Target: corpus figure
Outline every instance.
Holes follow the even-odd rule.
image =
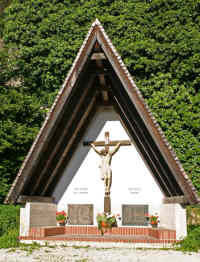
[[[101,163],[99,167],[101,170],[101,178],[104,182],[105,190],[105,195],[108,196],[110,195],[110,190],[112,182],[112,175],[111,164],[112,156],[117,152],[120,147],[120,143],[119,143],[115,146],[113,150],[110,150],[109,145],[105,145],[105,148],[101,150],[98,150],[94,143],[91,143],[91,145],[94,150],[101,158]]]

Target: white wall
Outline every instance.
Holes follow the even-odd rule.
[[[186,209],[184,208],[179,204],[164,204],[161,206],[160,213],[160,222],[161,220],[160,226],[166,228],[176,230],[176,239],[179,240],[183,239],[187,234],[187,230],[186,213]]]
[[[160,205],[162,202],[163,195],[154,180],[150,172],[145,165],[134,145],[131,146],[122,146],[119,150],[113,157],[112,164],[112,171],[113,177],[111,191],[111,207],[113,213],[121,213],[121,204],[149,204],[150,208],[149,213],[159,212]],[[54,191],[53,196],[58,204],[58,210],[66,210],[68,204],[94,204],[94,215],[96,218],[96,213],[103,212],[104,194],[104,186],[103,182],[100,178],[100,171],[98,167],[100,163],[100,157],[91,149],[85,147],[81,144],[74,155],[66,170],[65,170],[62,178]],[[105,131],[110,131],[110,140],[130,140],[128,136],[117,117],[116,113],[110,111],[98,112],[86,134],[83,141],[94,140],[104,140],[104,135]]]

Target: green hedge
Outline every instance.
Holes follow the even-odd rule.
[[[196,206],[188,206],[187,209],[187,223],[190,227],[194,225],[194,226],[199,225],[200,227],[200,206],[198,205],[194,205]]]
[[[20,206],[6,205],[0,205],[0,249],[3,248],[19,247],[19,242],[18,238],[19,234],[19,212]]]
[[[184,251],[188,251],[197,252],[200,250],[200,206],[198,205],[190,205],[192,206],[187,206],[187,235],[182,241],[177,244],[176,245],[178,250]]]
[[[19,211],[20,207],[19,206],[7,205],[0,205],[0,237],[4,235],[5,234],[7,234],[9,230],[18,230],[19,228]]]
[[[198,252],[200,249],[200,227],[199,225],[195,226],[193,225],[188,227],[188,233],[187,237],[182,240],[177,246],[178,246],[177,250],[185,251]]]
[[[0,249],[3,248],[11,248],[18,247],[20,244],[19,239],[18,241],[19,231],[18,229],[12,229],[7,232],[7,233],[0,237]]]

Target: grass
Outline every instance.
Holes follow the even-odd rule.
[[[33,251],[38,250],[42,247],[41,245],[35,242],[31,243],[33,244],[26,244],[20,243],[19,248],[19,250],[24,251],[28,253],[28,255],[33,253]]]
[[[91,247],[90,245],[84,246],[77,246],[73,245],[72,248],[77,249],[87,249]]]
[[[20,244],[18,238],[19,233],[17,229],[12,229],[10,230],[6,233],[0,237],[0,249],[5,248],[16,248],[20,246]]]
[[[7,205],[0,205],[0,237],[9,232],[7,231],[14,230],[15,230],[19,228],[19,211],[20,207],[19,206]]]
[[[118,247],[101,247],[97,248],[99,247],[94,248],[98,251],[105,250],[118,249]]]
[[[86,259],[75,260],[75,262],[87,262],[89,260],[85,258]]]
[[[33,251],[40,249],[42,246],[39,244],[35,242],[34,242],[31,244],[18,243],[18,245],[14,247],[8,249],[10,250],[6,251],[9,253],[16,252],[18,250],[24,251],[28,253],[28,255],[33,253]]]
[[[180,251],[187,252],[198,252],[200,249],[200,225],[196,225],[198,226],[192,226],[188,228],[188,233],[187,237],[183,239],[183,240],[178,243],[174,245],[175,249]]]

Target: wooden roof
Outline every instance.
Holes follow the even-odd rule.
[[[6,198],[5,203],[17,203],[22,196],[39,196],[50,197],[70,160],[85,131],[96,112],[101,105],[113,107],[119,115],[132,140],[136,146],[166,198],[165,203],[178,202],[184,204],[195,204],[200,202],[198,195],[195,189],[165,137],[161,129],[150,111],[127,69],[103,28],[97,19],[92,25],[86,37],[60,91],[57,96],[53,105],[22,166]]]

